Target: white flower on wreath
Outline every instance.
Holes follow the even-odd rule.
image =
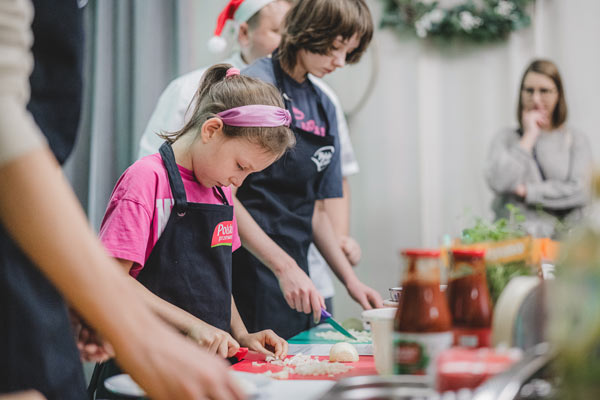
[[[438,7],[440,7],[444,9],[449,9],[462,5],[464,2],[464,0],[438,0],[437,3],[438,3]],[[432,4],[432,1],[428,2]]]
[[[415,22],[415,29],[418,36],[422,38],[426,38],[428,31],[432,29],[433,24],[440,23],[444,19],[446,14],[444,10],[438,9],[433,9],[433,10],[425,14]]]
[[[509,17],[513,10],[514,10],[515,6],[513,2],[505,0],[500,0],[494,10],[495,13],[504,17]]]
[[[475,28],[479,27],[483,22],[481,18],[474,16],[471,12],[467,11],[463,11],[459,13],[459,20],[461,28],[467,32],[469,32]]]

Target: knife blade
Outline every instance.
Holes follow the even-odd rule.
[[[325,320],[330,324],[331,324],[333,328],[341,333],[345,336],[354,340],[358,339],[355,337],[349,332],[341,326],[338,322],[333,319],[331,314],[329,312],[322,308],[321,311],[321,318]]]

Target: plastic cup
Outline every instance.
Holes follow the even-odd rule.
[[[395,308],[381,308],[377,309],[367,310],[362,312],[362,318],[370,324],[373,344],[373,349],[375,365],[377,372],[381,375],[389,375],[393,374],[393,354],[392,337],[394,321],[396,310]]]

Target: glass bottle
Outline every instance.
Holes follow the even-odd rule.
[[[486,280],[485,249],[470,249],[452,249],[452,255],[451,268],[448,286],[448,300],[453,322],[454,345],[466,347],[491,347],[491,329],[493,308]]]
[[[394,356],[394,373],[399,374],[426,374],[430,376],[435,376],[435,362],[440,352],[451,346],[453,339],[451,328],[451,318],[446,297],[440,287],[441,264],[439,250],[415,249],[402,251],[406,264],[402,281],[402,293],[400,297],[394,324],[393,346]]]

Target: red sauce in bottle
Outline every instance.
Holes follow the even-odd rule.
[[[402,252],[407,261],[402,282],[402,291],[400,297],[394,325],[394,355],[395,373],[402,374],[434,374],[435,359],[440,352],[450,346],[452,342],[452,325],[451,316],[445,294],[441,291],[440,284],[441,267],[438,250],[406,250]]]
[[[459,346],[474,347],[491,347],[491,328],[493,309],[486,280],[484,250],[478,249],[454,249],[452,266],[448,288],[448,295],[450,310],[452,314],[454,337],[454,344]]]

